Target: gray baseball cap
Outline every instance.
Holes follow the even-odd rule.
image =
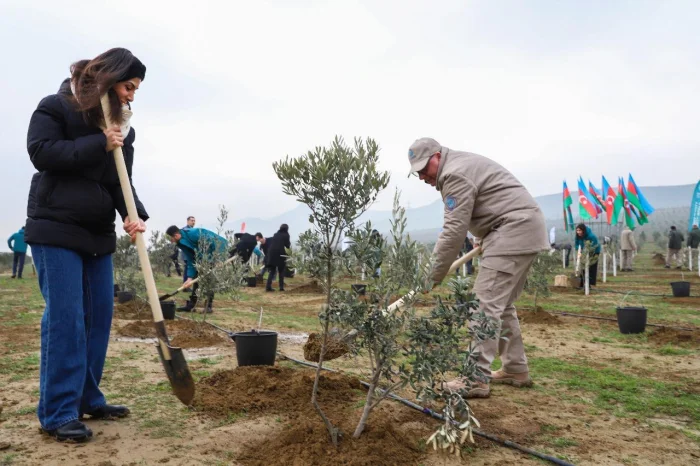
[[[424,168],[428,163],[431,157],[435,154],[441,152],[442,148],[440,144],[435,140],[431,138],[419,138],[410,147],[408,151],[408,156],[411,167],[411,171],[409,172],[409,176],[414,173],[418,172]]]

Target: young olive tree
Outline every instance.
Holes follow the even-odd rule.
[[[372,410],[392,391],[404,387],[408,382],[407,378],[401,376],[401,363],[408,322],[415,317],[413,303],[416,295],[404,298],[403,309],[388,310],[391,300],[401,293],[410,290],[422,291],[427,285],[431,268],[430,257],[421,245],[405,234],[406,225],[405,210],[399,204],[399,197],[397,192],[394,201],[389,246],[383,241],[378,241],[369,222],[362,228],[350,232],[351,244],[349,251],[360,266],[368,270],[375,270],[381,257],[384,269],[382,274],[373,274],[368,287],[370,300],[362,300],[354,293],[347,293],[345,301],[335,306],[330,319],[344,327],[349,327],[357,333],[355,341],[356,349],[366,351],[369,360],[371,375],[367,396],[362,415],[353,435],[357,439],[362,433]]]
[[[395,196],[390,236],[387,243],[377,241],[370,224],[351,233],[353,243],[350,250],[361,264],[372,268],[381,257],[383,268],[382,273],[373,276],[368,288],[371,300],[361,300],[353,293],[346,293],[346,300],[332,309],[331,319],[341,325],[356,330],[355,346],[368,354],[371,375],[364,409],[354,433],[355,438],[361,437],[371,412],[392,392],[410,386],[421,400],[444,405],[443,411],[446,421],[430,439],[430,443],[452,451],[460,451],[458,447],[466,438],[471,438],[471,428],[476,421],[465,398],[466,391],[452,391],[445,383],[449,381],[448,374],[456,374],[464,380],[468,390],[475,383],[485,381],[485,376],[477,366],[478,354],[475,349],[479,343],[497,335],[497,327],[482,313],[477,313],[478,303],[469,287],[469,279],[456,279],[449,283],[452,294],[446,302],[438,298],[435,306],[428,315],[420,315],[413,306],[416,294],[405,293],[410,290],[421,292],[429,284],[432,265],[429,253],[405,233],[406,225],[405,210],[399,205],[399,195]],[[404,293],[404,306],[398,309],[389,304],[396,296]]]
[[[460,445],[468,439],[473,443],[472,429],[479,426],[466,399],[466,394],[476,383],[487,382],[487,378],[477,364],[479,356],[477,349],[482,342],[498,337],[499,326],[478,309],[478,302],[471,290],[470,278],[456,277],[448,283],[451,293],[445,300],[438,297],[436,304],[428,316],[412,319],[409,325],[408,338],[404,355],[409,360],[414,361],[409,365],[400,366],[401,374],[415,391],[418,400],[432,404],[444,405],[442,411],[444,422],[427,441],[436,450],[461,454]],[[454,373],[465,383],[466,388],[454,391],[446,384]]]
[[[549,297],[551,294],[549,287],[550,281],[560,266],[560,261],[557,255],[552,255],[548,252],[542,252],[538,254],[529,271],[525,282],[524,291],[534,296],[534,310],[537,311],[537,303],[538,297]]]
[[[318,147],[297,158],[287,156],[284,160],[273,163],[273,168],[282,184],[283,192],[294,197],[310,209],[309,220],[320,241],[319,253],[309,259],[321,267],[318,277],[326,295],[326,303],[320,314],[322,329],[322,346],[311,397],[311,403],[323,420],[333,442],[337,445],[338,429],[329,420],[317,402],[318,385],[328,341],[329,327],[329,310],[333,308],[334,271],[342,257],[339,244],[345,230],[353,228],[356,220],[369,208],[389,182],[389,172],[379,171],[378,162],[379,147],[376,142],[368,137],[365,141],[356,137],[353,147],[346,145],[343,139],[337,136],[328,147]]]

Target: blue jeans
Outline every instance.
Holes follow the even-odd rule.
[[[25,261],[26,253],[14,252],[13,257],[12,273],[12,277],[19,276],[17,277],[22,278],[22,274],[24,266]]]
[[[95,257],[83,256],[69,249],[43,245],[31,245],[32,252],[41,291],[46,303],[41,325],[40,398],[37,413],[41,426],[47,430],[52,430],[78,419],[80,414],[92,411],[106,405],[106,400],[99,388],[107,350],[113,311],[113,276],[111,255]]]

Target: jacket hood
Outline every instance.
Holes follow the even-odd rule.
[[[72,91],[70,86],[71,80],[70,82],[70,78],[65,78],[59,87],[58,94],[67,95],[72,95]]]

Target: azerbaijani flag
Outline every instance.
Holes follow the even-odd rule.
[[[589,196],[586,188],[582,178],[580,176],[578,182],[579,194],[579,214],[581,218],[586,219],[597,218],[598,212],[595,206],[594,202]]]
[[[625,220],[628,227],[633,230],[635,227],[635,225],[630,208],[630,203],[627,198],[627,194],[624,185],[624,180],[620,176],[618,183],[619,194],[623,201],[623,205],[625,213]]]
[[[637,217],[638,225],[643,225],[648,223],[648,219],[640,200],[637,196],[636,192],[632,183],[628,183],[628,189],[625,193],[626,197],[629,202],[634,208],[631,208],[632,213]],[[639,214],[634,210],[635,207]]]
[[[598,214],[602,213],[605,209],[605,205],[601,192],[597,190],[593,184],[589,181],[589,192],[593,198],[596,202],[595,206]]]
[[[634,193],[639,200],[642,207],[642,211],[649,215],[654,212],[655,209],[650,204],[643,195],[630,173],[629,176],[628,186],[628,190],[630,193]]]
[[[573,216],[571,210],[571,206],[573,202],[566,181],[563,181],[563,216],[565,225],[565,229],[567,232],[574,229],[574,225]]]
[[[607,216],[607,222],[609,225],[612,224],[614,209],[616,194],[603,175],[602,180],[602,191],[605,196],[605,209]],[[615,218],[615,222],[617,222],[617,218]]]

